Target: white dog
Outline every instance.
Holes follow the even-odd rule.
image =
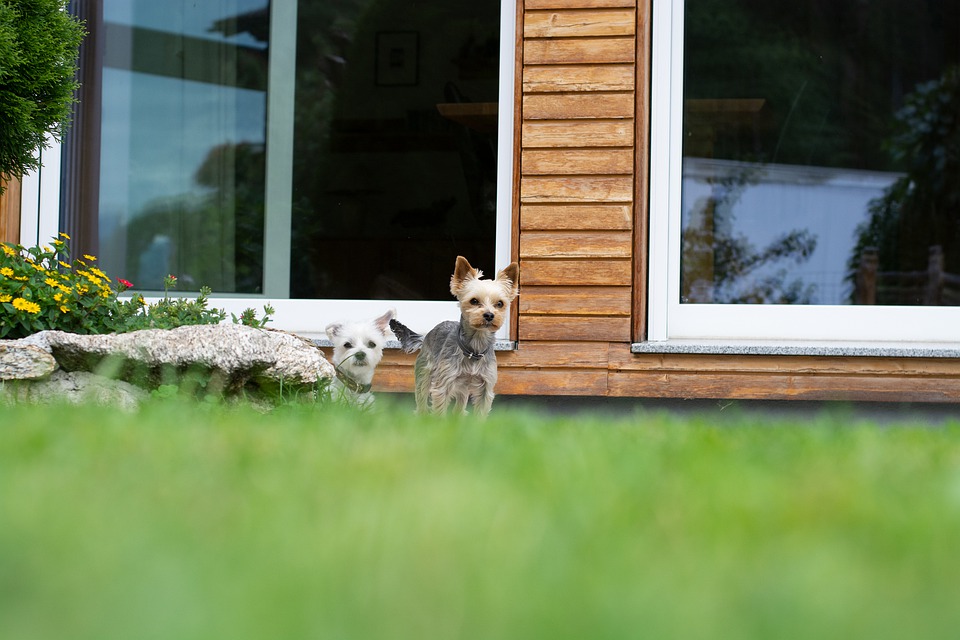
[[[388,324],[395,316],[395,311],[391,309],[381,316],[369,322],[334,323],[327,326],[325,332],[333,344],[333,364],[336,370],[336,379],[332,386],[345,399],[356,406],[367,407],[374,401],[371,386],[375,370],[382,358],[384,343],[393,335]]]

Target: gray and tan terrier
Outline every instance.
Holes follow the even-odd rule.
[[[459,300],[461,320],[441,322],[422,337],[394,319],[389,322],[405,353],[420,351],[415,363],[415,392],[417,413],[445,413],[449,406],[457,407],[461,413],[466,413],[468,403],[472,403],[476,416],[486,416],[491,409],[497,377],[497,364],[494,352],[495,335],[506,319],[510,303],[518,296],[519,266],[514,262],[498,272],[496,279],[482,279],[482,272],[472,267],[465,257],[458,256],[450,284],[451,293]]]

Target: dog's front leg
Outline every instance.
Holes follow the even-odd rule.
[[[446,413],[449,399],[447,391],[443,389],[435,387],[431,387],[430,391],[431,411],[435,414],[441,415]]]
[[[479,394],[473,397],[472,402],[473,400],[474,411],[477,416],[486,417],[491,410],[495,394],[491,385],[485,385],[482,394]]]

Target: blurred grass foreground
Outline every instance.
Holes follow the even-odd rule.
[[[845,415],[819,414],[803,422],[726,413],[719,418],[645,413],[622,417],[548,416],[521,409],[496,410],[489,420],[418,418],[402,407],[366,414],[328,408],[285,407],[266,416],[246,409],[156,401],[133,416],[96,408],[0,407],[0,639],[51,639],[562,638],[956,638],[960,624],[960,425],[871,424]]]

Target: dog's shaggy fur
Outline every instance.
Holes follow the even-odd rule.
[[[451,293],[458,299],[461,312],[460,321],[443,321],[422,337],[395,320],[389,324],[406,352],[420,351],[415,363],[415,394],[418,413],[443,413],[452,405],[464,413],[471,402],[477,415],[486,416],[491,409],[497,377],[497,365],[494,351],[495,335],[506,319],[510,303],[518,296],[519,266],[513,262],[498,273],[496,279],[482,279],[482,272],[472,267],[465,257],[458,256],[450,284]]]

